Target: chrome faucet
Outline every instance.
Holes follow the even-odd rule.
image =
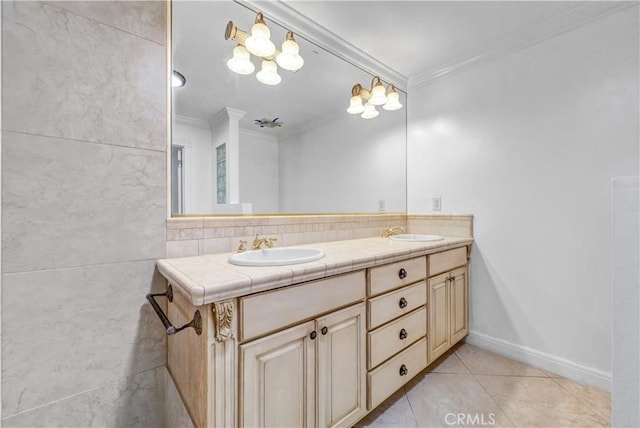
[[[382,232],[381,237],[383,238],[387,238],[404,232],[404,228],[400,227],[397,227],[393,228],[390,227],[388,228]]]
[[[277,241],[277,238],[259,238],[258,234],[257,233],[252,244],[253,251],[254,250],[255,250],[263,248],[263,245],[268,248],[272,248],[274,246],[274,242]]]

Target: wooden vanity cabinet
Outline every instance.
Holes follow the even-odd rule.
[[[429,363],[434,361],[467,335],[469,330],[468,317],[468,281],[467,258],[467,247],[462,247],[429,256],[428,302],[429,323],[428,336]]]
[[[254,427],[276,426],[319,427],[349,426],[358,421],[366,412],[366,338],[364,292],[364,276],[361,272],[303,285],[303,294],[313,294],[314,289],[325,291],[325,297],[304,302],[304,311],[320,313],[327,311],[327,302],[334,306],[342,306],[352,303],[354,296],[353,289],[360,290],[360,302],[294,326],[240,345],[239,359],[240,369],[240,386],[239,426]],[[274,299],[296,305],[291,300],[296,290],[284,289],[257,297],[256,307],[264,307],[261,302],[267,302]]]
[[[261,427],[274,426],[319,427],[352,426],[468,333],[468,280],[467,275],[468,245],[440,252],[330,277],[228,299],[196,307],[178,292],[167,308],[170,319],[181,325],[188,322],[197,310],[202,316],[202,334],[198,335],[190,328],[168,338],[168,366],[195,427]]]
[[[368,410],[374,408],[427,366],[427,343],[426,339],[427,323],[426,305],[427,301],[427,287],[426,283],[427,269],[426,257],[422,256],[390,264],[373,267],[368,270],[368,341]]]

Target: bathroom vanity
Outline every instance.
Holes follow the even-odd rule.
[[[439,242],[398,242],[385,238],[369,238],[307,245],[322,250],[326,256],[319,261],[287,266],[253,267],[234,266],[228,263],[229,253],[161,260],[157,262],[159,270],[174,290],[172,302],[167,304],[168,318],[176,325],[188,324],[198,312],[201,322],[201,334],[191,327],[169,337],[167,366],[196,427],[231,426],[351,426],[468,334],[468,264],[472,238],[447,237]]]

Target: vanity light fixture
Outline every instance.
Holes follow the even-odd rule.
[[[352,95],[347,112],[351,114],[361,114],[361,118],[369,119],[377,117],[380,113],[376,110],[376,106],[382,105],[382,108],[389,111],[401,109],[402,105],[399,101],[399,95],[396,90],[394,85],[390,84],[385,88],[380,78],[376,75],[372,80],[371,85],[371,89],[366,89],[358,83],[352,87]]]
[[[182,74],[175,70],[173,70],[172,75],[171,81],[171,85],[173,88],[185,86],[186,82],[186,78]]]
[[[254,65],[251,61],[251,54],[261,59],[261,70],[256,74],[256,78],[261,82],[268,85],[278,85],[281,81],[281,76],[277,73],[278,66],[289,71],[298,71],[304,64],[304,60],[299,54],[300,47],[295,40],[293,32],[289,30],[282,45],[282,51],[278,51],[270,39],[271,34],[269,28],[265,25],[263,14],[258,12],[250,34],[235,26],[232,21],[228,22],[225,32],[225,39],[234,41],[238,44],[233,50],[233,57],[227,61],[228,68],[237,73],[245,75],[252,74],[255,69]]]

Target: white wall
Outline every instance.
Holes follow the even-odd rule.
[[[278,139],[269,135],[263,135],[258,132],[240,129],[240,142],[239,146],[240,156],[240,202],[251,203],[254,213],[278,213],[279,201],[279,186]]]
[[[396,111],[382,111],[377,118],[366,120],[356,115],[340,114],[324,124],[290,136],[281,138],[280,149],[280,212],[374,212],[379,210],[379,200],[385,200],[385,212],[406,211],[406,184],[405,179],[406,131],[404,117],[405,109]]]
[[[184,146],[183,160],[184,176],[184,199],[185,213],[190,214],[211,212],[212,203],[215,202],[215,180],[202,178],[210,178],[215,167],[215,152],[212,148],[212,137],[207,122],[199,123],[197,121],[177,118],[173,123],[172,132],[172,144]]]
[[[612,427],[633,427],[640,426],[640,291],[638,285],[640,281],[640,270],[638,265],[640,258],[640,195],[639,197],[640,185],[639,177],[619,177],[612,181],[613,249],[613,298],[614,306],[613,323],[614,327],[613,344]]]
[[[444,212],[475,214],[475,240],[471,269],[471,340],[577,378],[606,387],[610,385],[612,326],[612,301],[610,183],[613,176],[638,175],[638,7],[633,7],[490,63],[444,79],[429,86],[410,88],[408,165],[409,213],[430,212],[432,197],[441,196]]]

